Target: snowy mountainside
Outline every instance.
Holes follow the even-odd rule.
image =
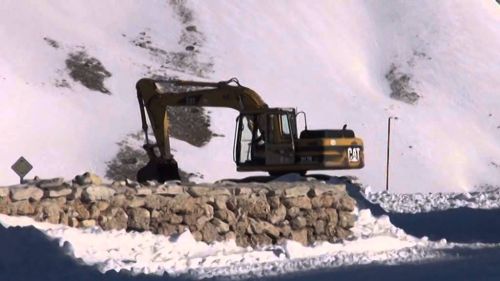
[[[18,179],[8,168],[22,154],[36,166],[31,174],[46,177],[57,175],[71,176],[90,169],[104,176],[107,164],[119,151],[118,142],[141,130],[133,84],[142,76],[167,75],[190,79],[221,80],[236,76],[246,86],[253,88],[272,106],[293,106],[307,112],[310,129],[339,128],[345,123],[365,140],[366,166],[363,170],[329,172],[336,175],[353,174],[377,191],[384,187],[387,117],[395,115],[401,119],[393,124],[391,170],[391,188],[397,192],[467,190],[486,185],[500,185],[500,81],[496,76],[500,67],[500,6],[494,1],[345,2],[313,1],[152,1],[147,4],[131,1],[54,1],[41,3],[34,1],[6,1],[0,8],[0,37],[3,43],[0,47],[0,127],[4,133],[0,148],[0,184],[11,184]],[[227,109],[210,109],[210,131],[226,136],[213,138],[201,148],[176,140],[173,145],[180,167],[189,172],[201,174],[207,181],[238,176],[231,160],[235,112]],[[102,85],[109,93],[91,89],[72,77],[68,58],[72,54],[83,54],[84,62],[104,67]]]

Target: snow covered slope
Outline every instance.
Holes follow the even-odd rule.
[[[377,191],[384,187],[387,117],[396,115],[400,118],[393,126],[391,184],[393,191],[429,191],[470,190],[479,186],[500,184],[500,80],[496,77],[500,70],[500,6],[494,1],[389,1],[377,2],[355,1],[343,2],[321,1],[150,1],[146,4],[138,1],[4,1],[0,8],[0,128],[3,133],[0,148],[0,184],[10,184],[17,180],[8,167],[22,154],[35,165],[32,175],[69,177],[89,169],[105,174],[106,164],[118,151],[117,142],[140,129],[139,115],[134,94],[134,82],[144,76],[169,74],[187,78],[202,77],[209,80],[220,80],[235,76],[245,85],[255,89],[272,106],[296,106],[307,112],[310,129],[339,128],[345,123],[365,140],[366,167],[360,171],[337,171],[330,174],[354,174]],[[203,148],[196,148],[182,142],[174,142],[177,160],[186,171],[203,173],[205,181],[237,176],[232,162],[231,149],[235,112],[230,110],[211,110],[212,131],[227,137],[215,138]],[[89,89],[71,78],[70,55],[97,59],[110,75],[105,75],[102,91]],[[195,56],[181,57],[189,40],[195,39]],[[196,39],[186,35],[187,24],[196,26]]]

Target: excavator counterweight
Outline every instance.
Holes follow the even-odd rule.
[[[255,91],[240,85],[237,79],[233,78],[227,81],[212,82],[142,79],[138,81],[136,86],[141,115],[142,125],[146,140],[144,147],[149,157],[149,163],[137,173],[138,182],[153,180],[161,182],[180,178],[177,163],[171,153],[169,139],[169,122],[167,114],[167,106],[199,106],[232,108],[240,112],[237,120],[233,152],[233,157],[238,171],[266,171],[273,175],[295,172],[303,174],[310,170],[360,169],[364,166],[363,141],[355,136],[354,132],[344,127],[338,130],[307,130],[307,123],[304,131],[298,134],[296,120],[298,113],[292,108],[270,108]],[[148,135],[147,113],[157,143],[150,143]],[[175,92],[171,88],[179,88]]]

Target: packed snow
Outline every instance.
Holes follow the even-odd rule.
[[[369,189],[364,189],[364,196],[371,202],[379,205],[385,210],[389,212],[402,213],[416,213],[437,211],[465,207],[475,209],[496,209],[500,208],[500,188],[491,188],[480,191],[476,191],[460,193],[454,192],[445,193],[441,192],[431,193],[420,193],[398,194],[387,192],[373,192]]]
[[[239,247],[232,241],[208,245],[202,242],[197,242],[188,231],[176,237],[169,237],[151,234],[150,232],[140,233],[120,231],[103,231],[97,228],[83,229],[71,228],[67,226],[36,222],[29,218],[0,215],[0,223],[6,227],[21,226],[33,226],[45,233],[49,238],[59,240],[60,247],[69,242],[69,254],[89,265],[96,266],[101,272],[126,270],[133,273],[162,274],[166,273],[171,276],[187,275],[198,278],[229,276],[236,278],[242,278],[250,276],[267,276],[313,269],[380,262],[394,264],[439,257],[443,255],[438,250],[453,247],[445,241],[431,242],[426,239],[419,239],[410,236],[391,225],[387,217],[377,219],[372,216],[369,210],[362,210],[359,214],[360,218],[354,229],[354,240],[336,244],[324,242],[310,247],[305,247],[294,241],[287,241],[285,245],[268,247],[257,250]]]

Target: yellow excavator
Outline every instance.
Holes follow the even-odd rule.
[[[169,122],[167,112],[168,106],[188,106],[232,108],[240,112],[236,122],[235,136],[233,150],[233,159],[237,167],[237,171],[265,171],[274,176],[293,172],[304,174],[309,170],[361,169],[364,165],[363,141],[344,125],[342,129],[330,130],[308,130],[305,112],[297,112],[292,108],[270,108],[255,91],[241,85],[235,77],[227,81],[215,82],[172,80],[160,80],[144,78],[138,81],[136,86],[145,140],[144,148],[149,156],[149,163],[137,172],[137,178],[139,182],[154,180],[161,182],[180,179],[177,162],[175,161],[170,149],[169,134]],[[305,129],[298,134],[296,121],[299,114],[304,114]],[[148,136],[148,127],[146,111],[149,119],[157,143],[151,143]]]

